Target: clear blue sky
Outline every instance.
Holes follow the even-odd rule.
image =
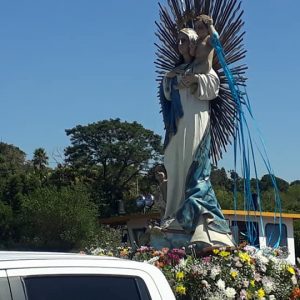
[[[108,1],[90,0],[53,0],[49,1],[31,0],[23,1],[0,1],[0,58],[1,140],[19,147],[31,157],[35,148],[44,147],[50,156],[58,150],[62,153],[69,142],[64,130],[79,124],[83,125],[105,119],[119,117],[123,120],[132,121],[136,120],[159,134],[163,135],[163,125],[158,102],[155,69],[153,62],[155,58],[155,28],[154,21],[158,19],[158,8],[157,1],[147,0],[112,0]],[[248,72],[248,93],[251,99],[253,110],[267,146],[269,157],[276,175],[289,181],[300,179],[300,160],[299,156],[300,142],[300,103],[299,90],[300,45],[299,38],[300,20],[299,16],[300,1],[292,0],[272,0],[256,1],[244,0],[246,40]],[[230,152],[222,163],[227,169],[232,168]]]

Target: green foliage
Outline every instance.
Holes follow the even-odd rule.
[[[50,175],[48,179],[50,185],[58,187],[63,187],[72,186],[80,182],[79,178],[79,174],[80,170],[71,167],[66,165],[63,165],[59,164],[56,169],[53,170]]]
[[[281,193],[282,201],[282,205],[284,209],[284,211],[289,212],[296,213],[300,213],[300,185],[291,185],[285,193]]]
[[[100,165],[104,167],[108,165],[119,165],[123,167],[132,165],[140,169],[146,168],[149,160],[158,158],[159,151],[161,151],[161,137],[146,129],[141,125],[136,122],[131,123],[125,122],[121,122],[120,119],[102,121],[84,126],[79,125],[72,129],[66,130],[67,135],[71,137],[72,146],[66,148],[67,161],[73,164],[82,166],[89,165]]]
[[[271,179],[269,175],[270,174],[263,175],[260,181],[260,188],[263,190],[261,191],[265,191],[273,188],[272,180]],[[276,181],[279,191],[284,192],[286,192],[289,187],[289,183],[286,181],[278,177],[274,177],[276,178]]]
[[[291,181],[290,186],[296,185],[300,185],[300,180],[296,180],[292,182]]]
[[[44,148],[37,148],[34,152],[32,161],[33,165],[36,170],[41,171],[45,169],[48,164],[48,159],[49,159]]]
[[[11,240],[12,236],[14,221],[13,216],[13,212],[10,206],[1,202],[0,203],[0,245],[1,243],[2,247],[6,240],[7,241]]]
[[[41,187],[41,182],[39,178],[33,173],[16,173],[6,177],[2,189],[2,194],[1,198],[3,202],[9,204],[13,211],[16,212],[20,209],[21,201],[23,195],[26,195],[38,188]]]
[[[22,175],[17,174],[9,177],[6,187],[6,197],[5,197],[7,204],[8,202],[13,210],[18,210],[20,207],[20,198],[22,197],[23,187],[24,186],[23,182],[24,176]]]
[[[70,136],[72,145],[66,148],[65,152],[66,156],[66,162],[73,167],[82,171],[87,170],[93,167],[97,173],[90,177],[94,200],[100,207],[100,213],[104,216],[116,214],[116,201],[119,199],[128,200],[130,196],[134,193],[136,181],[140,174],[148,170],[150,164],[160,159],[162,150],[161,141],[161,137],[146,129],[141,125],[136,122],[131,123],[127,122],[121,122],[120,119],[111,119],[102,121],[84,126],[79,125],[74,128],[66,130],[67,135]]]
[[[48,159],[49,159],[46,152],[43,148],[37,148],[34,152],[33,156],[32,163],[34,170],[35,174],[37,174],[43,183],[47,181],[48,173],[48,168],[47,170],[48,163]]]
[[[216,168],[212,168],[211,177],[211,181],[214,187],[215,186],[219,186],[226,187],[228,183],[228,178],[226,172],[224,168],[218,169]]]
[[[109,251],[112,251],[117,248],[121,245],[122,237],[122,229],[120,228],[114,228],[107,225],[99,225],[97,228],[97,232],[92,238],[89,242],[88,247],[86,247],[89,252],[93,249],[100,248],[104,249],[109,249]]]
[[[6,176],[9,174],[13,174],[15,173],[23,170],[25,166],[25,158],[26,154],[21,150],[18,147],[1,142],[0,143],[0,176]]]
[[[94,235],[96,227],[96,207],[89,201],[89,197],[84,189],[63,188],[59,190],[55,188],[42,188],[23,198],[21,212],[23,227],[23,243],[40,249],[55,250],[69,250],[73,248],[78,248],[83,247],[85,243]]]
[[[215,189],[215,193],[218,200],[221,205],[222,209],[233,209],[233,199],[232,201],[233,196],[232,192],[229,192],[225,189],[221,187],[217,187],[219,188]]]

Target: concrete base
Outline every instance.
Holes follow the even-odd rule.
[[[183,231],[184,230],[168,229],[163,229],[159,227],[155,227],[151,229],[150,246],[154,248],[159,250],[165,247],[172,249],[173,248],[179,248],[186,247],[190,244],[191,236]]]
[[[234,247],[235,245],[234,241],[231,234],[227,234],[221,233],[208,229],[206,224],[208,220],[201,218],[198,224],[194,233],[190,234],[186,233],[175,220],[170,224],[166,227],[161,227],[155,226],[150,229],[150,246],[154,248],[159,250],[164,247],[171,248],[180,248],[184,247],[188,250],[188,246],[192,244],[196,245],[197,251],[201,251],[208,248],[229,247]]]

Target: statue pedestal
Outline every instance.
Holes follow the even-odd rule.
[[[185,231],[176,229],[163,229],[159,227],[154,227],[151,229],[150,238],[150,246],[156,249],[160,250],[165,247],[172,249],[174,248],[178,248],[187,247],[190,243],[192,235],[186,233]]]
[[[205,251],[205,249],[210,249],[224,247],[234,247],[235,245],[231,234],[218,233],[217,231],[209,230],[203,218],[200,218],[196,231],[190,234],[184,231],[177,222],[176,220],[172,220],[170,224],[167,224],[167,227],[163,227],[155,226],[151,228],[149,233],[150,239],[150,246],[154,248],[159,250],[165,247],[172,249],[175,248],[181,248],[183,247],[188,248],[189,245],[194,245],[195,249],[199,252]]]

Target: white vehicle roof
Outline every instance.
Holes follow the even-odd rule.
[[[17,251],[0,251],[0,262],[3,261],[27,260],[34,260],[47,259],[51,260],[60,259],[97,259],[95,260],[102,259],[106,260],[109,259],[119,259],[119,258],[108,256],[97,256],[75,253],[51,252],[37,252]]]
[[[151,286],[147,287],[153,289],[155,286],[161,297],[160,299],[166,299],[171,300],[175,298],[167,281],[162,273],[159,269],[152,265],[145,263],[105,256],[97,256],[81,254],[63,253],[31,252],[26,252],[0,251],[0,277],[7,276],[27,276],[49,274],[55,275],[60,274],[102,274],[126,276],[138,276],[144,278],[152,278],[151,282],[146,280]]]
[[[157,268],[148,264],[133,261],[109,256],[100,256],[72,253],[39,252],[7,251],[0,251],[0,269],[24,268],[29,267],[29,268],[38,267],[55,267],[53,266],[61,267],[65,266],[92,267],[111,267],[144,269],[156,270]]]

